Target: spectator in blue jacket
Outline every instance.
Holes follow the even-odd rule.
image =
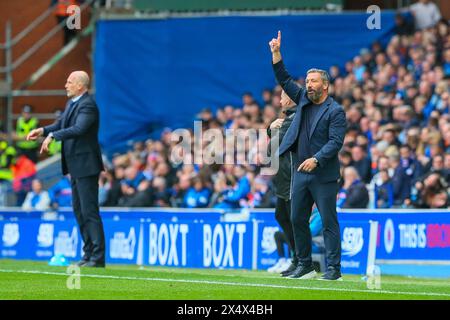
[[[400,147],[400,161],[401,165],[404,169],[406,174],[413,180],[411,181],[415,181],[418,179],[422,176],[423,169],[421,164],[417,159],[415,155],[412,151],[410,146],[406,144]]]
[[[51,201],[51,206],[56,209],[63,207],[72,207],[72,190],[70,181],[70,177],[66,176],[63,176],[60,181],[51,187],[48,191]]]
[[[196,177],[192,179],[192,187],[189,188],[184,198],[184,207],[189,208],[207,208],[211,194],[211,190],[206,187],[203,181],[200,178]]]
[[[381,184],[375,185],[374,194],[374,198],[375,208],[391,208],[394,203],[394,192],[393,185],[390,178],[387,170],[381,170],[379,173],[379,179],[381,180]]]
[[[407,174],[408,169],[406,169],[401,165],[399,157],[395,155],[390,157],[389,162],[390,160],[390,165],[394,172],[392,176],[392,180],[394,196],[394,205],[399,207],[408,206],[410,203],[411,190],[413,181],[412,176]]]
[[[246,199],[248,194],[251,190],[250,181],[246,175],[246,171],[244,167],[239,165],[234,167],[233,173],[237,178],[238,180],[234,186],[226,188],[222,193],[222,201],[215,205],[214,208],[227,209],[240,208],[240,201]]]

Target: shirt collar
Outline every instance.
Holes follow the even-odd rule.
[[[84,93],[80,95],[73,98],[72,99],[73,104],[74,103],[78,101],[84,94]]]

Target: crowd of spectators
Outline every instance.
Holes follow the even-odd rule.
[[[342,68],[333,65],[329,70],[331,81],[329,91],[332,97],[342,105],[346,113],[348,126],[343,148],[339,154],[342,170],[341,188],[338,194],[337,206],[343,208],[449,208],[450,156],[450,33],[448,22],[442,19],[432,27],[419,30],[410,25],[399,14],[395,34],[384,48],[378,41],[369,48],[365,48]],[[249,207],[256,208],[275,207],[275,198],[270,176],[261,174],[261,166],[257,164],[176,164],[171,156],[178,143],[171,140],[172,129],[167,128],[163,132],[160,139],[134,143],[133,148],[124,154],[116,154],[100,178],[99,202],[102,206],[211,208],[234,209]],[[214,111],[208,108],[203,109],[195,120],[202,120],[202,129],[218,129],[224,133],[226,129],[266,129],[275,119],[282,117],[280,106],[281,87],[263,90],[260,98],[246,92],[242,98],[242,106],[227,105]],[[298,78],[299,85],[304,85],[304,78]],[[246,152],[252,152],[249,146],[245,144]],[[290,71],[295,73],[295,66],[289,66]]]
[[[344,145],[339,155],[342,167],[341,189],[338,195],[337,206],[344,208],[444,208],[449,206],[450,160],[450,39],[449,26],[445,20],[440,20],[434,27],[416,31],[412,28],[401,26],[405,21],[399,18],[397,32],[384,49],[379,43],[374,43],[370,49],[364,49],[341,69],[336,66],[330,68],[331,83],[330,94],[345,108],[348,124]],[[170,140],[171,130],[167,129],[158,141],[137,142],[127,154],[115,156],[112,162],[111,170],[102,177],[102,205],[182,207],[196,208],[211,207],[229,209],[248,207],[274,207],[274,197],[270,176],[261,175],[259,165],[174,165],[170,159],[175,143]],[[259,105],[250,93],[243,94],[242,107],[228,105],[213,112],[209,108],[201,111],[197,120],[202,120],[203,129],[263,129],[280,116],[280,99],[281,87],[263,90]],[[299,77],[298,83],[303,86],[304,79]]]
[[[345,208],[379,208],[402,207],[436,208],[449,206],[448,185],[450,181],[450,93],[449,89],[450,67],[450,41],[449,26],[445,20],[440,20],[435,27],[417,31],[399,26],[397,32],[385,49],[378,43],[374,43],[370,49],[363,49],[352,61],[348,61],[342,70],[336,66],[330,68],[331,82],[330,93],[345,109],[349,127],[340,156],[343,177],[336,205]],[[166,129],[159,140],[149,140],[135,143],[134,148],[126,154],[116,155],[113,159],[109,171],[101,176],[101,204],[107,206],[145,206],[235,209],[245,207],[274,207],[274,196],[270,176],[261,175],[259,165],[175,165],[170,158],[176,143],[171,141],[171,130]],[[249,92],[242,96],[242,107],[228,105],[215,111],[203,109],[196,120],[201,120],[203,129],[264,129],[280,116],[280,99],[281,87],[263,90],[259,104]],[[303,84],[304,79],[298,78],[299,85]],[[405,22],[399,18],[399,24]]]

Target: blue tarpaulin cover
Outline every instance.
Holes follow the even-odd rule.
[[[306,70],[312,67],[328,69],[332,64],[341,66],[358,54],[361,48],[368,47],[376,40],[386,41],[392,32],[394,24],[394,12],[384,12],[381,16],[381,29],[368,30],[366,22],[370,14],[362,13],[286,15],[274,16],[242,16],[127,20],[99,20],[97,24],[95,47],[95,78],[96,98],[101,114],[100,143],[107,154],[126,148],[127,141],[144,139],[161,131],[163,127],[179,128],[184,127],[192,128],[195,116],[202,108],[209,107],[213,109],[229,104],[242,106],[242,94],[248,90],[259,100],[263,89],[275,87],[275,82],[271,65],[271,55],[268,42],[277,35],[278,30],[282,30],[282,52],[285,63],[291,74],[296,77],[304,76]]]

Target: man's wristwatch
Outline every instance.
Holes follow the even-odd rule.
[[[317,166],[319,166],[319,160],[318,162],[317,158],[314,157],[312,158]]]
[[[52,132],[48,134],[48,137],[52,138],[50,139],[54,139],[54,137],[53,132]]]

